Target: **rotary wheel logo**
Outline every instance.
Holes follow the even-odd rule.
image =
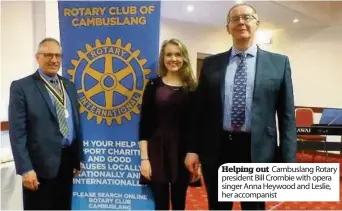
[[[95,118],[98,125],[104,121],[110,126],[114,119],[118,124],[122,124],[123,117],[131,121],[131,113],[140,114],[139,106],[142,102],[142,96],[144,88],[147,82],[146,76],[152,71],[143,67],[147,61],[146,59],[139,59],[140,50],[131,51],[131,42],[123,46],[121,40],[118,38],[114,44],[108,37],[103,45],[100,40],[95,40],[95,48],[88,44],[86,46],[86,52],[78,51],[79,60],[71,60],[74,68],[67,71],[72,76],[71,80],[76,84],[79,100],[81,113],[87,112],[87,120]]]

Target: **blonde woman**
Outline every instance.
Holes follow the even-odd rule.
[[[193,178],[189,173],[184,164],[189,138],[189,129],[190,125],[188,124],[190,109],[190,98],[192,91],[196,88],[196,84],[189,59],[188,51],[182,42],[176,39],[165,40],[162,46],[159,59],[158,77],[150,81],[146,86],[144,93],[142,105],[140,125],[141,172],[142,179],[141,183],[148,183],[151,187],[154,198],[156,210],[168,210],[170,200],[173,210],[185,210],[186,189]]]

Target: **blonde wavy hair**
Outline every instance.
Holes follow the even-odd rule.
[[[173,38],[172,39],[166,40],[163,42],[159,56],[158,73],[160,77],[166,76],[166,75],[168,71],[166,67],[165,66],[164,60],[165,54],[165,47],[169,44],[175,45],[179,47],[183,60],[183,65],[181,69],[179,71],[183,86],[185,88],[192,91],[192,90],[196,89],[197,83],[193,74],[193,73],[189,57],[188,51],[186,47],[180,40]]]

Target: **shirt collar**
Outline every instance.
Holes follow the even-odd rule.
[[[41,76],[45,79],[50,82],[52,79],[57,79],[57,75],[55,76],[50,76],[44,73],[42,70],[38,69],[38,71],[40,75]]]
[[[251,55],[252,57],[256,57],[257,51],[257,46],[258,45],[254,44],[253,45],[249,47],[246,51],[243,52],[238,50],[235,46],[232,47],[231,56],[232,58],[238,54],[241,53],[247,53],[247,55]]]

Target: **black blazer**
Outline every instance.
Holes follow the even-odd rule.
[[[30,170],[35,170],[38,176],[44,178],[52,178],[57,175],[61,157],[62,142],[63,136],[59,130],[59,126],[57,116],[50,97],[38,71],[29,76],[11,83],[10,89],[9,112],[9,132],[11,145],[15,163],[17,174],[22,174]],[[77,96],[76,89],[73,83],[62,77],[60,77],[64,84],[72,105],[73,113],[74,129],[76,133],[76,140],[73,141],[71,148],[73,152],[73,167],[80,170],[80,163],[83,158],[83,150],[82,139],[79,116],[79,109],[77,101]]]

